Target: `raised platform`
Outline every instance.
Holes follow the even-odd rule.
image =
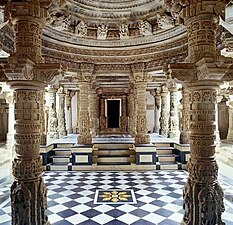
[[[149,169],[158,170],[164,169],[171,170],[185,169],[189,154],[189,146],[180,145],[179,143],[175,143],[172,139],[166,138],[160,135],[152,133],[150,134],[151,143],[147,144],[135,144],[134,138],[127,134],[98,135],[96,138],[93,138],[92,144],[85,145],[77,144],[78,135],[74,134],[70,135],[61,139],[55,140],[47,146],[41,146],[41,155],[45,171],[46,170],[69,170],[67,171],[83,170],[151,170]]]

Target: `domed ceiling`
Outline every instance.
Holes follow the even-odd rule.
[[[172,28],[178,24],[174,17],[172,17],[171,13],[167,11],[163,0],[101,0],[97,1],[91,0],[67,0],[65,1],[54,1],[53,5],[50,8],[50,17],[48,21],[49,25],[57,30],[72,33],[77,37],[81,37],[85,36],[91,38],[95,38],[99,40],[118,39],[124,40],[131,37],[146,36]]]

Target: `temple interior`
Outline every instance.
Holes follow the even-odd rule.
[[[233,225],[233,51],[233,0],[101,0],[97,1],[93,0],[2,0],[0,4],[0,225],[172,225]]]

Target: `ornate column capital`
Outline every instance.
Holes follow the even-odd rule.
[[[131,81],[134,82],[145,82],[147,83],[151,78],[152,77],[148,75],[145,71],[145,63],[143,62],[139,62],[141,63],[137,63],[131,64],[131,68],[132,72]]]
[[[210,61],[204,58],[203,59],[199,61],[196,63],[173,63],[168,65],[166,73],[167,73],[167,77],[171,79],[177,79],[178,81],[185,82],[192,82],[200,80],[211,80],[228,81],[232,80],[233,74],[233,61],[231,62],[230,63],[227,59],[228,62],[218,61],[219,62],[214,61],[210,62]]]

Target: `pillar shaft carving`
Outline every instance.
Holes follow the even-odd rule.
[[[41,82],[37,88],[34,82],[31,87],[29,81],[26,89],[24,81],[13,81],[9,83],[13,89],[15,89],[15,148],[16,156],[14,159],[12,166],[12,172],[15,180],[12,185],[11,190],[12,220],[12,224],[30,224],[41,225],[47,223],[47,218],[45,215],[45,210],[47,206],[47,202],[46,195],[47,191],[42,176],[42,164],[39,153],[41,122],[41,105],[42,101]]]
[[[130,89],[129,98],[128,105],[129,121],[129,132],[133,138],[135,135],[135,120],[136,122],[135,115],[135,95],[134,97],[135,93],[134,88],[132,88]]]
[[[228,141],[233,142],[233,102],[230,102],[228,106],[229,106],[229,126],[228,130],[227,139]]]
[[[183,86],[182,91],[182,99],[181,104],[182,102],[182,118],[181,125],[180,142],[182,144],[188,144],[189,140],[188,142],[189,123],[189,94],[186,86]]]
[[[90,125],[89,106],[89,94],[90,86],[89,82],[80,82],[79,85],[79,117],[78,115],[79,132],[78,143],[81,144],[89,144],[92,142],[92,138],[90,132]]]
[[[59,103],[58,120],[58,130],[59,138],[61,138],[65,136],[66,136],[67,132],[66,134],[66,130],[65,113],[65,99],[66,93],[65,95],[64,91],[62,87],[58,90]]]
[[[145,82],[135,82],[136,94],[136,98],[135,98],[137,102],[136,107],[136,131],[135,142],[138,143],[149,143],[150,139],[149,140],[149,136],[147,133],[147,127],[146,108],[146,96],[145,98],[146,91],[146,87],[147,83]]]
[[[186,1],[183,9],[181,14],[187,27],[188,37],[188,53],[187,62],[196,62],[204,58],[209,58],[216,59],[219,53],[216,47],[216,40],[215,36],[217,30],[219,15],[223,14],[227,1],[216,0],[214,1]]]
[[[179,123],[178,106],[178,90],[176,84],[171,84],[173,85],[169,88],[170,94],[170,109],[169,124],[169,128],[168,137],[173,139],[177,141],[179,141],[179,132],[180,134],[179,127]]]
[[[150,92],[151,94],[154,98],[155,107],[154,112],[154,125],[153,132],[158,133],[159,133],[160,127],[160,111],[161,97],[159,91],[156,89]]]
[[[48,92],[49,92],[49,108],[48,125],[48,139],[53,140],[58,138],[58,121],[56,107],[56,94],[57,90],[53,88],[50,88]]]
[[[45,113],[47,112],[45,112],[44,95],[45,94],[43,89],[41,92],[42,97],[41,100],[41,115],[40,113],[41,117],[41,139],[40,144],[42,145],[46,145],[46,128]]]
[[[65,98],[66,110],[66,121],[67,133],[69,134],[73,133],[72,126],[72,109],[71,105],[72,99],[74,93],[70,92],[72,91],[67,91],[66,94]]]
[[[136,63],[131,65],[132,73],[132,81],[134,82],[135,94],[135,103],[136,121],[135,125],[136,129],[135,142],[138,143],[149,143],[150,141],[149,135],[147,133],[147,128],[146,107],[146,89],[147,83],[150,79],[150,75],[149,77],[145,72],[145,65],[142,61],[142,63]]]
[[[168,91],[167,87],[163,86],[162,88],[161,95],[161,110],[160,127],[160,134],[166,136],[164,137],[168,137],[168,131],[169,119],[169,115],[168,98]]]
[[[7,142],[7,146],[8,154],[11,158],[13,154],[13,147],[15,143],[14,134],[15,134],[15,130],[14,126],[15,122],[15,118],[14,111],[15,107],[14,102],[14,96],[13,91],[12,91],[8,93],[6,97],[6,102],[7,102],[9,107],[8,112],[8,125]]]
[[[221,219],[221,215],[224,210],[223,199],[223,192],[217,180],[218,172],[218,167],[214,156],[215,152],[215,138],[216,102],[216,93],[218,87],[218,83],[213,81],[200,81],[196,82],[188,83],[190,110],[190,127],[189,140],[191,152],[191,156],[188,165],[189,177],[184,190],[184,205],[185,213],[183,221],[183,224],[191,225],[198,224],[224,224]]]
[[[97,95],[95,90],[92,90],[90,87],[89,94],[89,109],[90,119],[91,129],[91,133],[92,137],[95,137],[97,135],[98,129],[98,100]]]
[[[47,13],[46,7],[49,1],[44,1],[43,5],[38,3],[34,0],[29,2],[25,1],[20,4],[13,2],[8,2],[5,7],[5,16],[11,18],[14,25],[15,39],[15,53],[11,54],[10,58],[12,62],[16,59],[29,59],[36,63],[39,63],[43,61],[41,51],[41,43],[42,29],[46,21]],[[23,11],[22,9],[23,6]]]

